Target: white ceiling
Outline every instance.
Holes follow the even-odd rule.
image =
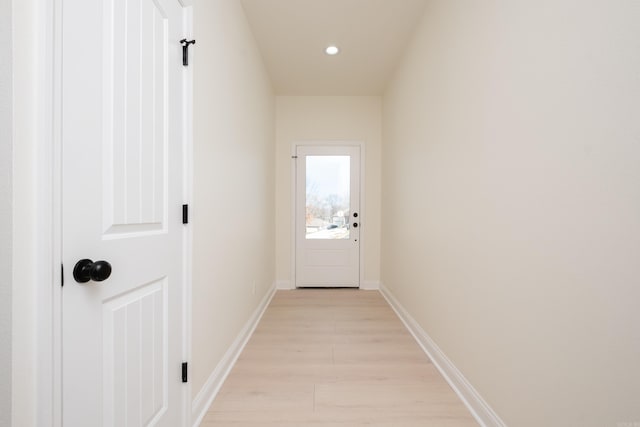
[[[415,27],[423,15],[426,0],[241,0],[248,20],[258,44],[277,95],[380,95],[402,56]],[[331,57],[325,54],[324,49],[330,44],[336,44],[342,50],[338,55]]]

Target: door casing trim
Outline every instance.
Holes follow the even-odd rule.
[[[196,64],[196,53],[193,49],[190,56],[190,66],[183,69],[183,195],[183,203],[191,206],[189,210],[193,212],[193,98],[194,68]],[[190,218],[183,231],[183,305],[182,310],[183,318],[182,345],[183,361],[189,363],[192,359],[192,287],[193,257],[192,253],[193,243],[193,224]],[[183,426],[191,426],[192,380],[184,384],[182,396],[182,410]],[[193,39],[193,2],[180,0],[183,7],[183,29],[185,38]]]
[[[36,273],[37,286],[35,295],[38,317],[36,324],[36,342],[37,424],[62,427],[62,265],[62,238],[61,173],[62,169],[61,84],[62,33],[61,22],[62,0],[37,0],[34,18],[38,29],[35,50],[38,60],[35,78],[38,107],[34,117],[37,128],[37,156],[35,163],[37,174],[35,194],[37,209],[35,226],[37,239],[36,248],[39,268]]]

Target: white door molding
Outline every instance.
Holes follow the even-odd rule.
[[[183,88],[183,103],[184,107],[183,132],[183,204],[188,205],[188,214],[190,215],[193,208],[193,83],[193,70],[196,65],[196,58],[195,49],[191,49],[189,53],[189,66],[184,69]],[[183,315],[183,360],[189,363],[192,359],[192,279],[193,265],[192,260],[193,226],[189,219],[189,223],[183,233],[183,305],[182,311]],[[189,39],[193,39],[193,0],[180,0],[183,6],[183,22],[184,36]],[[191,426],[192,381],[185,383],[182,406],[183,416],[183,426]]]
[[[62,425],[61,312],[62,279],[61,262],[61,113],[60,103],[61,83],[61,0],[36,0],[35,28],[39,30],[36,40],[36,54],[38,61],[36,84],[38,107],[34,121],[37,127],[37,134],[35,167],[37,172],[35,196],[37,208],[35,230],[38,265],[36,276],[36,302],[38,317],[36,326],[37,358],[37,398],[37,424],[58,427]]]

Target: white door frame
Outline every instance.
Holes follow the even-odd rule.
[[[193,208],[193,103],[193,86],[194,78],[193,71],[196,64],[196,50],[192,48],[189,52],[189,66],[183,69],[183,104],[184,108],[183,133],[183,203],[189,206],[189,217]],[[191,353],[192,333],[192,260],[193,226],[189,218],[189,225],[184,229],[183,238],[183,318],[183,333],[182,340],[184,361],[191,362],[193,358]],[[192,381],[187,381],[182,396],[183,427],[191,426]],[[184,7],[183,20],[184,36],[193,40],[193,0],[179,0]]]
[[[34,226],[37,240],[35,256],[37,261],[36,281],[39,285],[36,289],[33,303],[38,314],[35,326],[37,349],[35,360],[37,394],[33,402],[34,417],[37,425],[62,427],[62,196],[62,179],[61,79],[62,75],[61,11],[63,0],[34,0],[34,27],[37,31],[35,46],[30,47],[38,59],[34,77],[37,97],[37,110],[31,119],[37,129],[36,156],[34,163],[37,174],[34,196],[37,208]],[[192,144],[193,67],[185,69],[183,76],[185,115],[184,128],[184,204],[192,200]],[[187,362],[191,358],[191,289],[192,265],[191,250],[192,234],[191,227],[187,227],[183,235],[184,248],[183,325],[183,356]],[[193,30],[193,0],[178,0],[184,8],[183,20],[185,36],[189,37]],[[182,410],[184,426],[190,425],[191,382],[183,388]],[[66,277],[68,283],[72,266],[66,266]]]
[[[302,146],[325,146],[329,147],[344,146],[358,146],[360,150],[360,208],[359,210],[361,221],[365,223],[364,227],[361,229],[359,241],[360,245],[359,261],[360,289],[364,289],[364,268],[366,233],[366,218],[365,187],[366,183],[365,176],[365,141],[343,140],[309,140],[307,141],[294,141],[291,145],[291,186],[290,190],[291,212],[291,238],[290,242],[291,252],[291,274],[290,278],[291,284],[291,289],[296,289],[296,219],[296,184],[297,180],[296,171],[296,165],[297,147]]]

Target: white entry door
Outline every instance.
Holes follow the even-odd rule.
[[[360,232],[361,228],[360,203],[360,146],[316,146],[300,145],[296,147],[295,234],[295,287],[360,287]]]
[[[63,245],[64,285],[62,291],[62,385],[63,426],[68,427],[108,426],[182,426],[183,385],[181,379],[183,316],[183,227],[182,223],[183,175],[183,71],[180,40],[183,36],[183,10],[178,0],[63,0],[62,5],[61,95]]]

